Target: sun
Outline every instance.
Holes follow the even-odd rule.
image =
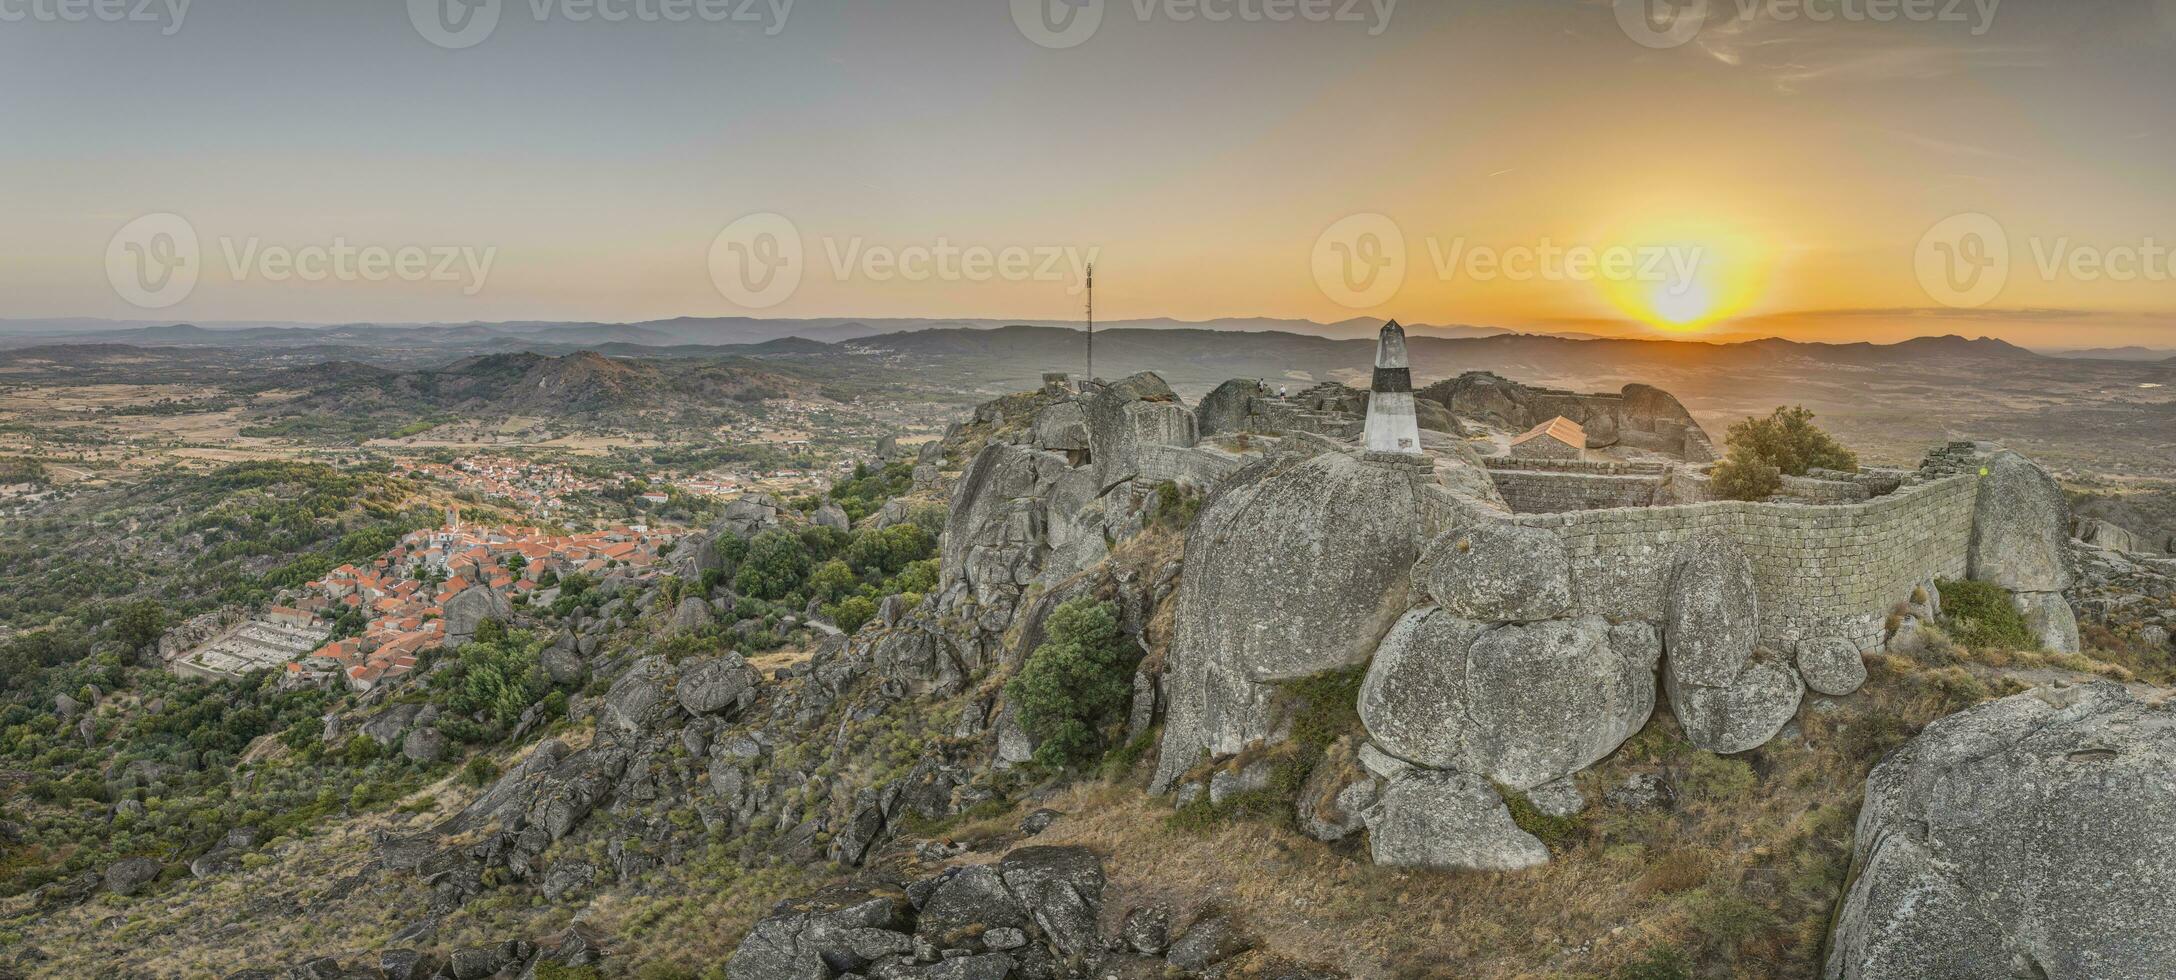
[[[1605,264],[1597,283],[1605,299],[1624,315],[1660,330],[1679,333],[1696,332],[1745,310],[1759,297],[1768,276],[1768,250],[1753,238],[1721,221],[1684,218],[1629,221],[1607,236],[1603,255],[1619,258],[1617,265]]]

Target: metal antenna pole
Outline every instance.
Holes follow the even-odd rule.
[[[1094,310],[1093,298],[1094,276],[1093,263],[1087,265],[1086,278],[1087,301],[1086,306],[1087,340],[1087,380],[1092,382],[1095,377],[1093,366]]]

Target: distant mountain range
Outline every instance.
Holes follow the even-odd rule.
[[[2133,361],[2176,361],[2176,349],[2160,349],[2133,345],[2129,346],[2106,348],[2063,349],[2046,351],[2053,356],[2080,359]]]
[[[234,322],[199,324],[84,319],[0,320],[0,346],[16,347],[59,342],[175,346],[313,346],[336,345],[521,349],[537,345],[595,348],[614,344],[651,347],[750,345],[793,338],[828,343],[928,330],[987,330],[1015,326],[1079,329],[1077,322],[986,319],[860,318],[775,319],[740,317],[708,318],[683,317],[632,323],[519,321],[455,324],[312,324],[265,322]],[[1336,339],[1372,339],[1381,321],[1362,317],[1331,323],[1259,317],[1235,317],[1196,322],[1159,318],[1099,322],[1099,333],[1105,330],[1204,330],[1220,332],[1296,332]],[[1510,333],[1499,328],[1422,324],[1407,327],[1413,336],[1478,337]]]

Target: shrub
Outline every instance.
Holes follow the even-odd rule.
[[[2031,650],[2037,647],[2021,613],[2013,606],[2007,592],[1989,583],[1970,581],[1938,582],[1942,600],[1942,625],[1952,638],[1968,647],[2014,650]]]
[[[499,774],[499,767],[487,756],[479,754],[470,758],[462,770],[463,779],[475,787],[481,788],[489,785]]]
[[[1814,413],[1802,407],[1778,408],[1768,418],[1748,418],[1732,425],[1726,438],[1733,449],[1743,445],[1758,459],[1794,476],[1804,476],[1810,469],[1819,468],[1855,472],[1858,468],[1856,456],[1827,433],[1812,424]]]
[[[1733,445],[1723,461],[1715,466],[1711,473],[1713,491],[1723,499],[1753,501],[1765,499],[1781,489],[1781,470],[1759,460],[1749,451],[1741,451]]]
[[[1812,468],[1857,471],[1857,457],[1824,431],[1812,424],[1813,413],[1802,407],[1778,408],[1767,418],[1748,418],[1732,425],[1727,434],[1728,452],[1712,473],[1716,492],[1728,500],[1760,500],[1780,490],[1782,475],[1804,476]]]
[[[766,600],[784,599],[800,587],[810,570],[811,560],[802,540],[787,531],[773,529],[759,534],[750,545],[735,577],[735,589],[744,595]]]
[[[1131,701],[1133,672],[1140,654],[1120,631],[1113,605],[1085,597],[1062,603],[1050,616],[1048,640],[1036,649],[1006,688],[1008,698],[1017,706],[1021,726],[1040,742],[1034,757],[1039,764],[1054,767],[1078,765],[1099,756],[1106,744],[1106,729],[1122,716]]]
[[[876,602],[865,596],[851,596],[825,608],[826,613],[841,630],[850,634],[858,631],[862,626],[875,617],[877,610]]]

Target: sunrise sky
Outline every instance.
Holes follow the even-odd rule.
[[[1331,1],[1329,21],[1247,19],[1272,0],[1207,0],[1227,21],[1181,20],[1193,0],[1107,0],[1093,35],[1067,49],[1038,45],[1003,1],[864,2],[727,3],[752,19],[735,23],[572,20],[558,0],[505,0],[491,34],[466,49],[434,45],[401,2],[196,2],[172,25],[59,21],[33,11],[56,0],[0,1],[0,317],[353,321],[636,320],[686,315],[1068,317],[1080,308],[1071,275],[907,278],[844,259],[938,244],[1097,259],[1099,313],[1106,318],[1263,315],[1331,321],[1354,316],[1615,334],[1892,340],[1924,333],[1990,334],[2037,346],[2176,345],[2176,165],[2176,0],[1922,0],[1927,22],[1863,20],[1884,0],[1717,1],[1696,36],[1676,47],[1639,44],[1610,3],[1539,0]],[[1700,259],[1694,294],[1582,280],[1438,273],[1443,254],[1542,248],[1672,248]],[[496,250],[481,283],[276,279],[232,258],[257,245]],[[200,239],[203,282],[175,305],[148,311],[121,298],[107,261],[119,229],[155,212],[181,215]],[[782,215],[803,246],[798,287],[753,309],[720,290],[713,247],[736,218]],[[1324,233],[1354,216],[1387,219],[1403,243],[1400,281],[1380,299],[1323,287],[1322,264],[1354,258]],[[1923,253],[1982,263],[1987,237],[1933,242],[1929,231],[1956,214],[1986,215],[2007,246],[2006,285],[1976,308],[1958,308],[1965,286],[1929,289]]]

